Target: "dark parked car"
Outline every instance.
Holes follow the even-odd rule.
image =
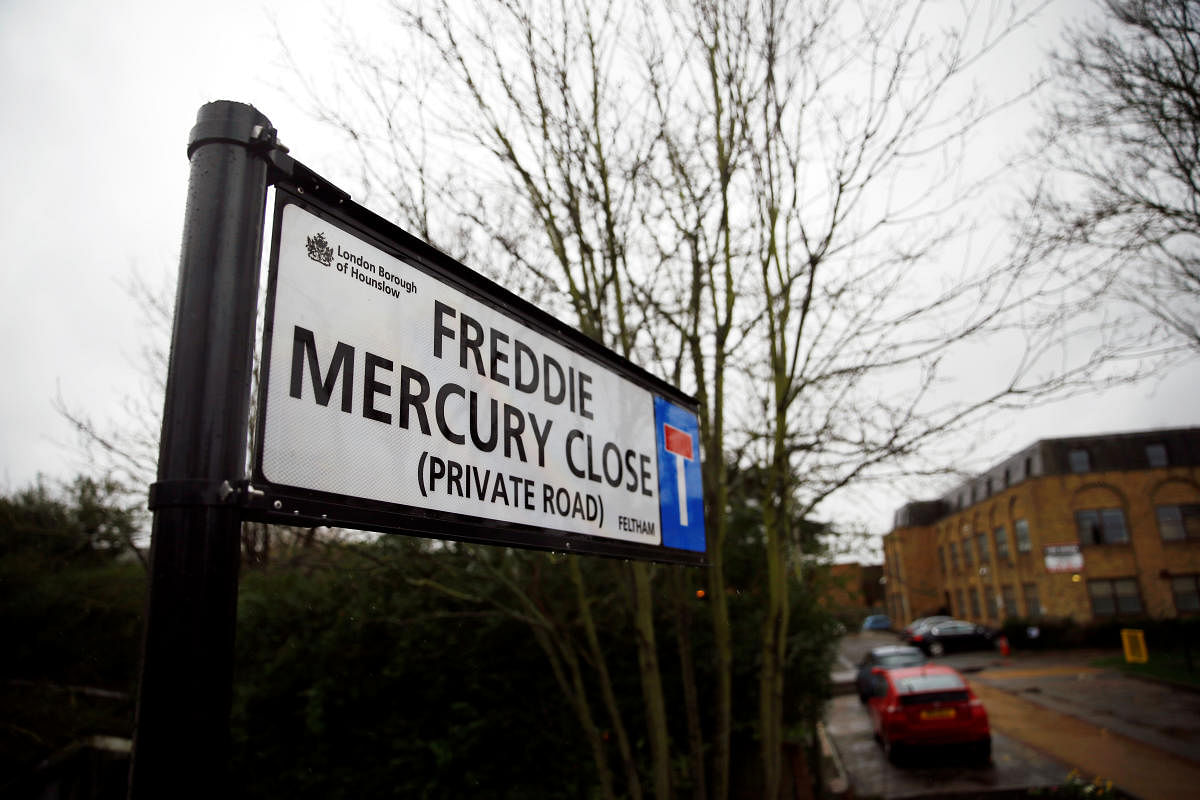
[[[946,745],[961,745],[968,749],[972,759],[986,764],[991,758],[990,726],[985,708],[956,670],[940,665],[925,666],[887,670],[876,667],[872,674],[873,684],[868,706],[874,731],[890,760],[898,763],[911,748],[933,745],[938,747],[937,753],[941,755]]]
[[[916,629],[907,640],[930,656],[937,657],[946,653],[976,650],[993,649],[995,632],[983,626],[964,620],[950,619]]]
[[[877,667],[887,669],[923,665],[928,659],[918,648],[902,645],[888,645],[871,649],[859,663],[856,678],[856,687],[860,700],[866,704],[872,690],[872,672]]]
[[[867,631],[876,630],[887,631],[891,630],[892,624],[890,617],[886,615],[878,614],[880,615],[871,615],[867,617],[862,624],[861,631]]]
[[[951,616],[939,615],[937,616],[930,616],[916,619],[908,625],[901,631],[900,636],[906,642],[911,643],[913,635],[932,625],[953,619]]]

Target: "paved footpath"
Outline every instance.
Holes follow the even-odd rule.
[[[968,675],[972,687],[986,706],[993,729],[1021,741],[1077,769],[1087,781],[1097,777],[1110,780],[1123,791],[1145,800],[1200,798],[1200,694],[1151,683],[1079,664],[1056,664],[1018,659]]]

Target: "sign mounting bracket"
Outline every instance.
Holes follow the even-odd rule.
[[[152,511],[167,508],[217,506],[228,507],[246,507],[254,497],[263,495],[262,490],[255,488],[248,479],[215,481],[203,479],[179,479],[154,482],[149,488],[149,497],[148,508]]]
[[[351,200],[351,195],[288,154],[288,149],[280,144],[268,151],[267,160],[269,165],[268,182],[273,185],[286,184],[292,186],[300,195],[310,195],[321,201],[339,207]]]

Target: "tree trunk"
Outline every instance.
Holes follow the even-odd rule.
[[[671,759],[667,717],[656,645],[652,605],[651,566],[644,562],[633,562],[630,567],[633,575],[634,617],[639,664],[646,712],[647,731],[652,759],[652,769],[655,797],[659,800],[669,800]]]
[[[713,758],[712,763],[713,799],[724,800],[729,796],[731,761],[733,644],[724,569],[724,552],[727,529],[725,510],[728,492],[722,447],[723,425],[723,363],[719,360],[714,380],[715,386],[712,415],[714,421],[709,442],[705,481],[709,503],[705,521],[710,529],[709,542],[708,598],[711,605],[713,637],[713,657],[716,676],[715,697],[715,728],[712,733]]]
[[[695,800],[707,800],[707,789],[703,734],[692,651],[691,628],[691,604],[697,600],[689,588],[683,568],[671,568],[671,582],[676,603],[675,625],[676,641],[680,662],[681,687],[683,691],[692,777],[692,795]]]
[[[613,727],[624,769],[629,795],[632,800],[641,800],[642,794],[639,776],[628,737],[616,699],[606,660],[598,638],[578,558],[568,558],[569,573],[576,589],[581,618],[591,657],[594,662],[606,709]]]
[[[764,521],[766,543],[767,601],[762,630],[760,685],[760,731],[764,777],[764,798],[778,799],[782,783],[782,734],[783,668],[786,652],[788,616],[786,556],[780,522],[776,513],[770,511]]]
[[[603,740],[593,719],[587,698],[582,674],[571,644],[560,640],[544,627],[534,625],[533,631],[538,642],[549,660],[557,682],[575,713],[591,749],[600,784],[601,796],[606,800],[616,800],[611,770],[608,763]]]

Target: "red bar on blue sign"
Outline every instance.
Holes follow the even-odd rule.
[[[664,423],[664,446],[667,451],[690,460],[694,460],[694,454],[692,438],[689,434],[670,425]]]

